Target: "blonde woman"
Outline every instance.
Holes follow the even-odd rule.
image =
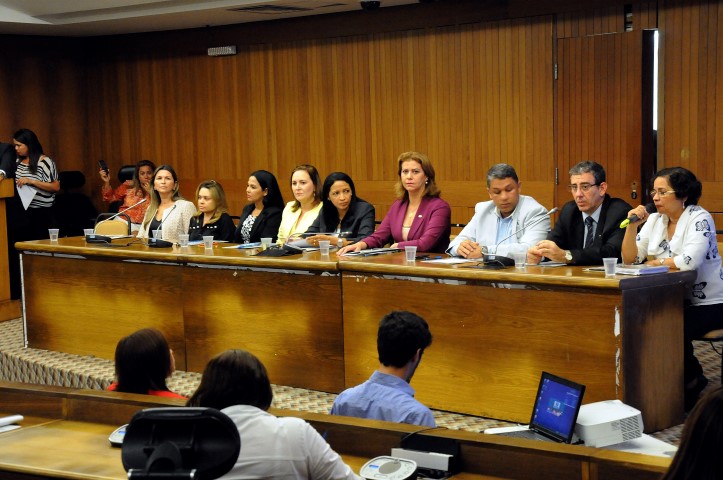
[[[179,191],[178,177],[174,169],[169,165],[161,165],[154,171],[151,195],[151,201],[138,233],[138,238],[148,238],[153,237],[153,232],[157,232],[164,241],[178,242],[179,234],[187,234],[191,218],[196,214],[196,209],[193,203],[183,199]]]
[[[313,165],[304,164],[296,167],[293,171],[291,177],[291,188],[295,199],[287,203],[282,213],[282,218],[278,233],[277,244],[283,244],[291,237],[306,232],[311,225],[316,219],[322,207],[321,194],[321,181],[317,170]]]
[[[196,215],[191,218],[189,229],[189,241],[196,241],[201,240],[205,236],[213,236],[215,240],[232,241],[235,229],[233,221],[227,212],[228,208],[225,194],[221,184],[213,180],[208,180],[201,183],[196,190],[197,206],[198,210]]]

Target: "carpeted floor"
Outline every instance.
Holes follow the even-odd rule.
[[[104,389],[113,381],[114,373],[112,361],[89,356],[81,356],[35,349],[23,347],[22,321],[18,319],[0,323],[0,380],[52,385],[79,388]],[[287,409],[325,413],[329,411],[334,400],[335,394],[290,387],[274,385],[274,407]],[[489,427],[512,425],[502,420],[478,417],[443,411],[433,411],[439,426],[457,430],[480,432]],[[713,349],[709,343],[699,342],[696,346],[696,354],[702,364],[709,383],[707,390],[720,383],[721,357]],[[176,371],[168,383],[172,390],[187,396],[191,395],[200,381],[200,374]],[[656,438],[677,445],[682,429],[682,424],[653,434]]]

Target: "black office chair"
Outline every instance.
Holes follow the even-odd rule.
[[[121,459],[129,479],[180,479],[209,480],[215,479],[227,473],[237,461],[241,445],[240,435],[234,422],[226,415],[218,410],[209,408],[175,407],[145,409],[135,414],[128,426],[122,445]]]
[[[128,180],[132,180],[134,175],[135,169],[135,165],[124,165],[118,170],[117,177],[120,184],[121,184]],[[117,200],[110,203],[109,205],[108,212],[115,213],[119,211],[123,203],[123,200]]]
[[[57,225],[60,229],[59,236],[63,237],[83,235],[83,229],[93,227],[93,220],[96,216],[98,212],[89,197],[83,193],[72,190],[77,190],[83,187],[86,181],[84,174],[80,171],[64,171],[59,172],[60,192],[56,194],[53,209]]]

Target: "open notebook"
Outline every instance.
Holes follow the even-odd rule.
[[[530,424],[526,426],[495,428],[485,430],[485,433],[564,443],[571,443],[577,418],[585,389],[585,386],[543,371],[532,411]]]

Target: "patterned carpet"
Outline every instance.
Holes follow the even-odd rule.
[[[0,322],[0,380],[91,389],[104,389],[113,381],[114,370],[112,361],[89,356],[81,356],[28,348],[23,348],[23,335],[21,319]],[[273,385],[274,407],[302,411],[310,411],[318,413],[328,413],[336,395],[334,394],[290,387]],[[480,432],[487,428],[512,425],[505,421],[434,410],[437,425],[451,429]],[[696,354],[702,364],[709,383],[707,390],[720,383],[721,356],[707,343],[699,341],[696,345]],[[169,386],[172,390],[187,396],[191,395],[200,381],[200,374],[196,373],[176,371],[170,379]],[[682,429],[682,424],[653,434],[656,438],[677,445]]]

